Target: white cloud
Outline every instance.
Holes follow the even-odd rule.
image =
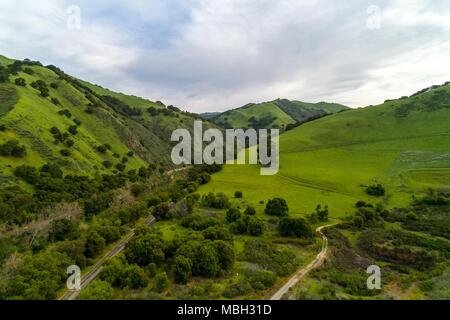
[[[30,1],[0,2],[0,53],[19,58],[28,57],[57,65],[66,71],[85,79],[119,90],[179,105],[194,111],[221,110],[255,101],[271,100],[280,97],[310,101],[329,100],[359,106],[376,103],[388,98],[409,94],[423,87],[444,81],[449,72],[450,10],[445,0],[377,1],[382,13],[380,30],[370,30],[366,27],[367,15],[366,9],[374,3],[370,0],[337,2],[330,0],[293,1],[245,0],[208,1],[204,0],[133,1],[125,2],[116,0],[107,2],[75,1],[82,9],[82,29],[69,31],[65,28],[67,0],[42,2]]]

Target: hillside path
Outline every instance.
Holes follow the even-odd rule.
[[[310,263],[296,272],[269,300],[281,300],[284,295],[305,276],[309,272],[314,269],[320,267],[323,263],[328,253],[328,240],[326,236],[322,232],[323,229],[334,225],[335,224],[325,225],[317,228],[316,231],[322,238],[322,248],[320,252],[311,263]]]

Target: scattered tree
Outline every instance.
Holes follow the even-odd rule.
[[[369,195],[378,197],[386,195],[385,194],[385,188],[380,184],[375,184],[377,185],[372,185],[366,188],[366,193]]]
[[[241,214],[239,210],[240,209],[235,208],[231,208],[227,210],[226,215],[226,219],[228,223],[231,223],[237,221],[240,217],[241,219]]]
[[[310,226],[305,219],[301,218],[287,218],[285,217],[280,220],[278,227],[279,232],[281,236],[288,237],[308,237],[308,238],[313,236],[313,232]]]
[[[244,214],[249,215],[251,216],[256,215],[256,211],[255,208],[254,208],[250,206],[249,206],[245,209]]]
[[[276,198],[269,200],[266,205],[265,212],[266,214],[280,217],[287,216],[289,210],[286,202],[287,201],[282,198]]]
[[[20,77],[18,78],[16,78],[15,81],[14,81],[17,86],[26,86],[26,82],[25,79],[24,79]]]

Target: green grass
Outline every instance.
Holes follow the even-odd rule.
[[[106,169],[102,163],[107,160],[116,165],[131,150],[134,154],[127,163],[125,171],[149,165],[149,163],[171,165],[170,156],[171,147],[170,138],[172,131],[177,128],[187,128],[192,130],[194,118],[188,114],[176,112],[170,116],[162,115],[152,116],[145,110],[149,107],[164,108],[163,105],[138,97],[115,92],[81,80],[79,81],[100,96],[109,94],[134,108],[142,108],[142,116],[127,116],[116,111],[113,107],[101,102],[92,115],[85,112],[90,101],[86,98],[86,92],[69,81],[62,80],[50,69],[39,66],[31,66],[33,76],[23,72],[10,76],[10,83],[0,85],[0,124],[5,125],[7,130],[0,133],[0,143],[15,139],[27,147],[27,156],[21,159],[0,157],[0,181],[18,182],[11,176],[15,167],[23,164],[38,166],[48,162],[58,163],[65,172],[92,175],[100,173],[111,173],[114,168]],[[78,134],[70,137],[76,144],[70,149],[71,157],[61,157],[60,150],[67,147],[61,144],[56,145],[49,129],[55,126],[65,133],[74,123],[74,118],[82,122],[78,130]],[[49,86],[50,96],[46,98],[41,97],[38,91],[29,86],[35,80],[42,80]],[[104,144],[110,144],[113,149],[103,154],[99,153],[95,148]],[[27,84],[24,88],[14,85],[14,80],[18,77],[24,78]],[[65,109],[69,110],[72,115],[71,119],[57,113]],[[9,64],[14,61],[0,55],[0,64]],[[57,98],[60,102],[59,107],[52,103],[51,98]],[[50,87],[50,83],[58,83],[56,90]],[[115,152],[120,158],[112,157]]]
[[[10,76],[10,84],[1,84],[0,89],[0,123],[5,125],[7,130],[0,133],[0,143],[15,139],[27,147],[27,156],[21,159],[6,157],[0,157],[0,175],[4,177],[11,176],[14,168],[19,165],[24,164],[35,166],[39,166],[47,162],[55,162],[61,165],[66,172],[76,172],[89,175],[111,172],[112,169],[103,168],[102,162],[108,160],[115,164],[119,163],[121,159],[114,158],[111,153],[117,153],[122,157],[134,148],[140,148],[139,139],[131,130],[126,127],[129,120],[117,114],[112,110],[106,107],[97,109],[96,114],[87,114],[85,110],[88,102],[83,93],[66,81],[61,81],[54,72],[46,68],[38,66],[31,66],[35,74],[31,75],[21,72],[16,76]],[[54,126],[58,127],[62,132],[66,132],[69,127],[75,124],[73,119],[77,119],[82,122],[77,135],[69,137],[76,143],[71,149],[72,155],[68,157],[62,157],[58,151],[66,147],[62,144],[56,145],[49,129]],[[38,91],[31,87],[30,83],[39,79],[43,80],[49,85],[54,82],[60,85],[57,89],[50,88],[50,96],[46,98],[40,96]],[[144,159],[135,153],[134,157],[129,157],[126,170],[135,169],[145,165],[150,160],[151,155]],[[112,145],[112,150],[103,155],[96,151],[96,147],[106,143]],[[149,151],[144,149],[142,154],[150,153],[155,154],[154,159],[160,159],[161,146],[154,145],[154,150]],[[23,77],[28,84],[24,87],[18,87],[13,84],[16,77]],[[71,119],[57,113],[65,108],[73,114]],[[56,106],[50,101],[51,96],[60,100],[61,106]],[[151,133],[140,132],[143,136],[151,136]]]
[[[162,108],[162,106],[152,101],[135,96],[112,91],[106,88],[104,88],[98,85],[92,84],[86,81],[80,80],[80,82],[88,87],[95,92],[100,95],[107,95],[112,96],[131,106],[145,109],[152,106],[156,108]]]
[[[0,55],[0,65],[7,65],[13,62],[14,61],[2,55]]]
[[[443,91],[446,97],[450,97],[450,85],[412,98],[390,102],[377,106],[343,112],[310,122],[280,136],[280,172],[274,176],[260,176],[259,166],[241,165],[226,165],[222,171],[214,175],[210,183],[200,188],[200,193],[212,191],[217,192],[223,191],[230,196],[237,190],[242,191],[246,200],[255,204],[273,197],[282,197],[286,199],[293,215],[311,213],[317,204],[329,205],[331,217],[340,218],[353,211],[353,206],[356,201],[361,200],[380,202],[392,207],[408,204],[412,194],[424,191],[429,187],[450,190],[449,176],[450,162],[450,110],[442,99]],[[381,183],[387,187],[387,195],[382,198],[374,198],[366,195],[364,185],[369,185],[375,183]],[[406,116],[400,115],[398,109],[413,103]],[[439,94],[441,99],[433,104]]]
[[[19,98],[19,97],[16,90],[14,86],[10,84],[6,84],[2,83],[1,85],[0,83],[0,117],[5,114],[12,109],[17,102]]]
[[[434,279],[433,287],[431,291],[427,294],[428,298],[436,300],[446,300],[450,299],[450,268],[447,268],[442,275]]]

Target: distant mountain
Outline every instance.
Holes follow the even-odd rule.
[[[296,124],[301,123],[330,114],[349,109],[348,107],[339,104],[322,102],[316,103],[309,103],[284,99],[278,99],[273,101],[255,104],[251,103],[239,108],[227,111],[209,118],[209,119],[217,124],[226,128],[276,128],[285,129]]]
[[[219,116],[222,113],[218,112],[207,112],[199,114],[200,117],[205,120],[212,120]]]

